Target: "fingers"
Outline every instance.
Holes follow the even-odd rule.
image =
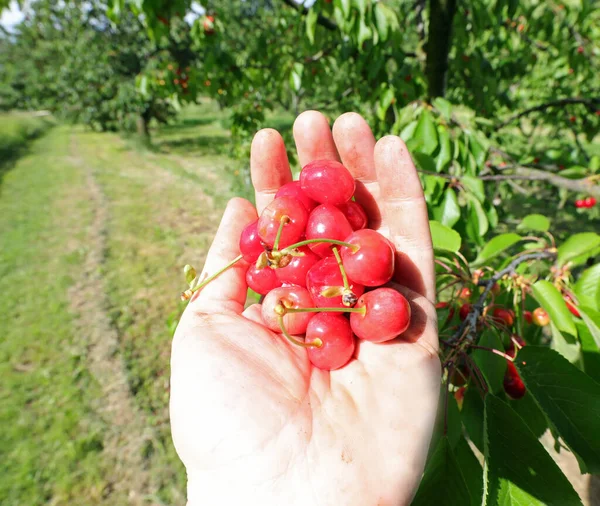
[[[293,130],[299,161],[301,167],[314,160],[323,160],[323,159],[340,161],[328,122],[324,115],[316,111],[306,111],[299,115],[294,123]]]
[[[380,190],[375,168],[374,151],[376,142],[372,132],[366,121],[358,113],[346,113],[339,117],[333,125],[333,137],[343,164],[351,173],[356,180],[355,200],[364,207],[369,217],[369,227],[378,229],[381,222],[381,214],[378,203]]]
[[[390,231],[390,235],[398,250],[396,281],[424,295],[432,302],[435,298],[434,260],[427,209],[420,180],[405,143],[397,136],[387,136],[378,141],[375,150],[375,165],[380,187],[380,202],[386,222]]]
[[[257,218],[256,211],[250,202],[241,198],[235,198],[230,200],[225,211],[213,242],[209,250],[204,268],[200,280],[204,279],[209,276],[216,273],[239,255],[239,237],[244,227]],[[190,307],[199,312],[233,312],[240,314],[243,310],[247,292],[247,285],[245,279],[247,265],[242,259],[210,282],[193,297],[190,303]]]
[[[272,129],[263,129],[256,134],[253,140],[251,148],[251,175],[256,197],[256,206],[259,216],[262,211],[273,199],[275,194],[282,185],[293,180],[283,139],[277,131]]]

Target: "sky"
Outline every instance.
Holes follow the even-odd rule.
[[[16,1],[14,0],[10,4],[9,9],[5,9],[0,16],[0,25],[1,25],[9,30],[23,20],[23,15],[18,6]]]

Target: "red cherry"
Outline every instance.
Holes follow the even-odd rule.
[[[464,365],[460,365],[453,369],[452,374],[450,378],[450,382],[455,386],[459,387],[465,385],[469,378],[470,374],[468,368]]]
[[[510,342],[506,350],[506,354],[511,357],[515,357],[518,349],[519,349],[515,343],[517,343],[520,348],[526,346],[526,342],[522,337],[517,334],[512,334]]]
[[[508,396],[514,399],[518,399],[523,398],[526,392],[526,388],[513,362],[508,362],[503,384],[504,389]]]
[[[344,214],[351,226],[354,231],[366,228],[368,223],[368,219],[365,211],[363,207],[359,204],[353,201],[349,201],[345,203],[338,206],[339,208]]]
[[[352,229],[348,221],[340,209],[332,205],[327,204],[323,204],[316,207],[310,214],[306,227],[306,239],[332,239],[342,241],[352,233]],[[314,243],[309,245],[310,249],[321,257],[325,257],[333,254],[330,243]]]
[[[308,212],[302,203],[290,197],[281,197],[272,201],[263,211],[258,221],[257,228],[260,239],[269,246],[273,247],[277,233],[283,217],[287,216],[289,220],[283,227],[279,244],[280,249],[299,241],[304,233],[308,218]]]
[[[281,286],[281,282],[277,277],[275,270],[269,267],[258,268],[253,264],[251,264],[246,273],[246,281],[249,287],[258,294],[265,295],[269,293],[273,289]]]
[[[348,319],[341,314],[324,312],[316,314],[309,322],[306,332],[306,341],[313,341],[318,338],[323,342],[323,346],[319,347],[312,347],[308,348],[308,357],[311,363],[316,367],[322,370],[333,370],[338,369],[346,364],[351,358],[354,352],[355,346],[355,340]]]
[[[384,342],[395,338],[407,330],[410,323],[411,311],[410,304],[404,296],[392,288],[379,288],[361,295],[355,307],[360,308],[365,307],[366,311],[364,315],[356,312],[351,313],[350,318],[351,327],[356,336],[365,340],[377,343]]]
[[[496,283],[495,282],[491,289],[492,294],[496,296],[500,294],[501,290],[501,287]]]
[[[514,322],[514,311],[503,308],[496,308],[493,312],[493,319],[502,324],[506,325],[507,327],[511,327]]]
[[[280,187],[276,194],[275,193],[275,198],[285,197],[291,197],[295,199],[300,201],[305,207],[309,213],[319,204],[317,202],[306,195],[301,188],[300,181],[293,181]]]
[[[466,387],[463,386],[458,389],[454,394],[459,409],[462,409],[462,405],[463,406]]]
[[[306,165],[302,170],[300,176],[301,189],[311,198],[322,204],[340,205],[350,200],[354,193],[355,189],[355,183],[354,179],[350,173],[341,163],[330,160],[317,160]]]
[[[245,227],[240,236],[239,247],[241,253],[245,261],[249,263],[255,263],[261,253],[265,251],[265,249],[258,235],[257,227],[258,219]]]
[[[306,287],[306,276],[311,267],[319,261],[320,257],[307,247],[303,246],[297,250],[304,255],[302,256],[293,256],[288,264],[284,267],[274,269],[278,279],[283,283],[291,284]]]
[[[525,320],[528,324],[532,324],[533,323],[532,314],[530,311],[524,311],[523,315]]]
[[[593,197],[587,197],[583,202],[583,207],[589,208],[593,207],[596,203],[596,199]]]
[[[572,314],[576,317],[579,318],[581,317],[580,313],[577,309],[575,305],[569,300],[568,301],[566,297],[565,300],[565,302],[567,307]]]
[[[534,324],[541,327],[550,324],[550,319],[548,314],[543,308],[539,307],[533,311],[532,320]]]
[[[572,123],[576,122],[576,117],[574,116],[570,116],[569,121]]]
[[[459,310],[459,317],[461,321],[465,320],[472,309],[472,304],[467,304],[462,305]]]
[[[274,288],[265,297],[263,301],[261,311],[263,321],[268,328],[276,332],[280,332],[280,327],[278,321],[278,315],[274,309],[281,304],[288,308],[305,308],[314,307],[312,299],[309,293],[305,288],[296,286]],[[308,312],[304,313],[290,313],[283,316],[284,325],[289,334],[294,335],[300,335],[305,333],[308,324],[315,313]]]
[[[579,54],[583,54],[584,53],[584,49],[583,46],[579,46],[577,49],[577,53]]]
[[[449,307],[449,310],[447,320],[451,320],[454,316],[455,312],[455,308],[448,303],[450,302],[440,302],[435,305],[436,310],[437,309],[445,309]]]
[[[322,259],[311,267],[306,276],[306,286],[311,296],[316,307],[348,307],[343,304],[342,295],[331,297],[322,296],[323,289],[336,287],[343,288],[343,278],[335,257],[327,257]],[[364,292],[364,286],[350,282],[350,290],[359,298]]]
[[[585,200],[579,199],[575,201],[575,207],[577,208],[581,208],[585,206],[584,201]]]
[[[376,231],[370,229],[356,230],[343,240],[345,242],[359,246],[358,251],[353,251],[347,247],[342,248],[341,253],[343,264],[349,279],[364,286],[379,286],[385,284],[392,278],[394,271],[395,251],[390,241]]]

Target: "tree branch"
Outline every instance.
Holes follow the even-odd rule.
[[[477,285],[486,287],[477,301],[472,307],[466,318],[448,341],[451,344],[461,340],[464,335],[471,341],[475,341],[477,322],[483,311],[485,301],[496,282],[506,275],[513,274],[516,272],[516,268],[522,263],[530,260],[555,259],[557,255],[556,251],[545,251],[526,254],[514,259],[507,267],[499,271],[493,276],[487,280],[480,280]]]
[[[508,118],[496,126],[494,129],[496,131],[525,116],[534,112],[538,112],[555,107],[561,107],[574,104],[580,104],[584,105],[592,111],[595,112],[600,110],[600,97],[596,97],[588,99],[584,98],[578,98],[565,98],[544,103],[537,106],[526,109],[523,111]]]
[[[320,25],[331,31],[338,31],[339,27],[335,22],[328,18],[319,14],[317,20]],[[308,9],[302,5],[298,4],[293,0],[282,0],[285,4],[294,9],[301,14],[305,16],[308,12]]]

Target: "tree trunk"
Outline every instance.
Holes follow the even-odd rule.
[[[146,140],[150,140],[149,125],[149,121],[147,118],[146,112],[137,117],[136,127],[137,133],[142,139]]]
[[[443,97],[445,93],[448,67],[448,56],[451,45],[451,31],[453,19],[456,11],[456,0],[429,0],[429,19],[428,40],[426,44],[427,58],[425,71],[428,83],[428,95],[430,99],[440,96]]]

